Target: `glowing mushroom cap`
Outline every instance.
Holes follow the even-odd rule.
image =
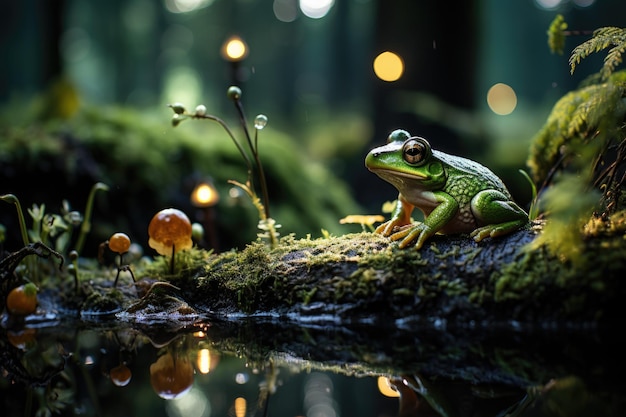
[[[150,247],[156,250],[159,254],[168,256],[175,252],[186,249],[190,249],[193,245],[192,238],[192,226],[190,220],[182,211],[173,208],[170,208],[159,211],[152,219],[148,228],[149,239],[148,243]]]
[[[129,248],[130,248],[131,242],[130,238],[124,233],[119,232],[114,234],[109,238],[108,245],[110,249],[114,252],[122,254],[128,252]]]

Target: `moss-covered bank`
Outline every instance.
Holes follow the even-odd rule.
[[[387,322],[390,318],[400,324],[443,319],[460,323],[561,322],[596,323],[610,320],[618,310],[625,289],[622,276],[626,266],[626,241],[621,235],[586,240],[586,251],[576,260],[561,260],[542,247],[530,249],[525,245],[534,240],[537,230],[529,228],[506,237],[477,243],[465,236],[438,236],[420,251],[401,249],[387,239],[371,233],[365,233],[319,239],[283,238],[277,248],[272,249],[260,242],[252,243],[242,250],[210,256],[199,266],[168,281],[181,289],[180,296],[199,312],[220,315],[272,315],[295,320],[321,319],[342,322]]]

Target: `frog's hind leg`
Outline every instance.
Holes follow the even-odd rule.
[[[511,200],[511,198],[500,191],[496,190],[483,190],[472,199],[471,204],[472,211],[479,224],[485,225],[474,230],[470,235],[477,242],[487,237],[495,237],[505,235],[519,229],[529,222],[527,213]]]

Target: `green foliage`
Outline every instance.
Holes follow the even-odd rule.
[[[626,85],[622,81],[626,76],[626,71],[621,71],[612,75],[607,82],[586,86],[568,93],[555,104],[545,124],[532,141],[528,163],[533,179],[537,182],[549,181],[549,173],[556,168],[563,169],[576,158],[582,145],[594,141],[609,141],[613,138],[619,136],[623,129],[620,121],[626,116],[626,106],[622,98],[626,91]],[[576,165],[588,165],[588,161],[577,160]]]
[[[543,233],[536,241],[535,246],[543,244],[566,259],[574,260],[584,246],[583,226],[593,214],[603,217],[608,217],[623,206],[622,194],[624,185],[626,157],[626,70],[614,71],[622,61],[622,55],[626,49],[626,28],[604,27],[593,32],[592,38],[582,43],[573,50],[569,61],[572,73],[583,59],[594,53],[610,48],[600,71],[588,77],[579,88],[564,95],[554,106],[545,124],[533,139],[527,163],[534,181],[542,185],[541,207],[549,218]],[[567,25],[561,16],[557,16],[548,29],[548,42],[552,51],[562,51],[565,35],[572,32],[565,32]]]
[[[565,174],[559,181],[558,185],[547,190],[543,197],[543,201],[548,210],[550,219],[545,225],[541,234],[530,244],[530,248],[536,249],[544,244],[564,260],[582,260],[581,254],[584,238],[581,232],[583,226],[592,214],[592,210],[599,198],[599,192],[588,189],[587,185],[575,174]]]
[[[573,50],[569,60],[571,71],[573,73],[576,67],[582,60],[590,55],[611,47],[606,56],[600,74],[602,80],[607,80],[622,61],[622,55],[626,50],[626,29],[615,27],[605,27],[594,30],[592,38],[579,45]]]
[[[564,15],[558,14],[552,22],[549,27],[547,32],[548,38],[548,45],[551,51],[562,56],[565,42],[565,31],[568,25],[564,20]]]

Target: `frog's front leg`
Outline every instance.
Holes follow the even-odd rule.
[[[495,237],[505,235],[519,229],[528,223],[528,217],[527,213],[508,197],[498,190],[483,190],[474,197],[471,202],[472,211],[476,219],[481,223],[486,225],[475,229],[470,235],[474,240],[478,242],[487,237]]]
[[[414,208],[414,206],[407,201],[402,194],[399,194],[396,204],[391,216],[390,220],[380,225],[375,229],[375,233],[381,234],[384,236],[390,236],[393,232],[394,228],[410,224],[411,220],[411,214]]]
[[[444,192],[433,192],[431,197],[438,204],[422,222],[413,224],[391,235],[390,238],[392,241],[403,239],[399,244],[400,249],[408,246],[411,242],[415,240],[415,248],[419,251],[427,239],[436,233],[446,225],[457,214],[459,207],[458,202],[451,196]]]

